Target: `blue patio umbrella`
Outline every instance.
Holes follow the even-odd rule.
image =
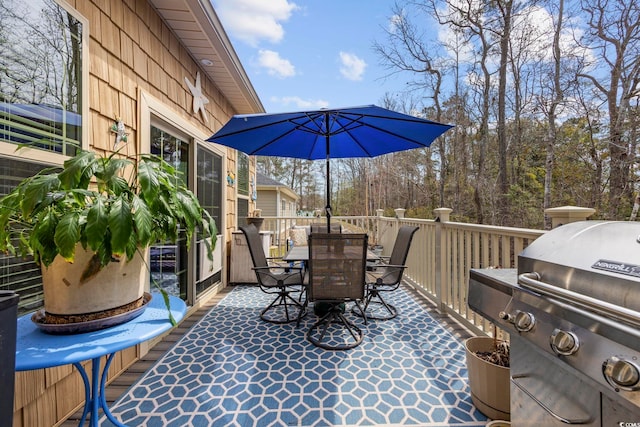
[[[330,204],[330,158],[341,158],[375,157],[381,155],[410,149],[427,147],[439,136],[452,127],[452,126],[404,114],[373,105],[355,107],[283,113],[265,114],[235,115],[217,132],[206,140],[236,149],[251,155],[285,157],[311,160],[326,159],[326,212],[328,229],[330,230],[331,209]]]

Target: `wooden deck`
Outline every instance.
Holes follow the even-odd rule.
[[[193,326],[214,306],[230,291],[230,287],[223,288],[205,304],[196,311],[187,317],[175,328],[151,349],[146,355],[131,366],[123,373],[109,384],[106,389],[106,396],[109,407],[146,371]],[[82,412],[82,407],[61,424],[60,427],[77,427],[79,423]],[[89,426],[89,422],[85,420],[85,426]]]
[[[221,290],[199,309],[184,319],[181,323],[159,342],[141,359],[131,366],[123,373],[106,387],[106,396],[109,407],[126,392],[128,388],[132,385],[160,358],[191,328],[213,307],[233,289],[232,285]],[[421,297],[418,292],[412,292],[424,307],[429,309],[433,317],[454,336],[462,341],[473,334],[447,315],[436,314],[435,305]],[[73,427],[78,425],[82,412],[82,407],[60,425],[62,427]],[[89,425],[87,420],[85,426]]]

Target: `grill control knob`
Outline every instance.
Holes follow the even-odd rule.
[[[603,373],[606,379],[613,387],[631,391],[640,390],[640,371],[637,365],[630,361],[615,356],[606,360],[603,364]]]
[[[512,323],[512,316],[508,313],[504,311],[500,311],[498,317],[499,315],[499,318],[505,321]]]
[[[579,343],[578,339],[572,332],[555,329],[552,333],[550,339],[550,343],[551,347],[555,353],[559,355],[563,355],[567,356],[575,353],[579,348]]]
[[[534,316],[530,313],[522,311],[516,311],[515,315],[512,320],[515,327],[519,332],[528,332],[533,328],[535,324],[535,320]]]

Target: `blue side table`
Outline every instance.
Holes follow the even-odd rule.
[[[91,412],[90,426],[98,426],[98,414],[100,407],[108,419],[115,425],[124,427],[109,411],[105,396],[105,388],[108,370],[116,352],[151,339],[172,328],[162,296],[154,292],[153,297],[141,315],[125,323],[101,330],[71,335],[53,335],[42,332],[31,320],[32,313],[18,318],[17,325],[16,358],[15,371],[23,371],[54,367],[73,363],[83,379],[85,388],[85,405],[79,426],[83,426],[88,413]],[[183,318],[187,309],[185,302],[177,297],[170,297],[171,312],[177,323]],[[90,383],[87,373],[80,362],[91,359],[92,378]],[[100,371],[100,358],[108,354],[104,368]]]

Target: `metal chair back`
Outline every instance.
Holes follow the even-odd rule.
[[[327,225],[323,223],[312,223],[310,226],[311,233],[327,233]],[[336,224],[331,224],[330,228],[330,232],[333,233],[342,233],[342,225],[339,223],[334,223]]]
[[[387,273],[382,278],[382,284],[389,285],[399,283],[402,279],[404,268],[395,268],[391,266],[405,266],[406,261],[413,237],[419,228],[415,226],[402,225],[399,230],[388,263],[389,265]]]
[[[296,320],[299,322],[306,312],[306,304],[301,301],[305,288],[303,280],[303,272],[301,267],[293,267],[288,264],[283,265],[269,264],[269,259],[265,255],[258,229],[251,224],[240,228],[245,236],[254,267],[258,283],[262,291],[269,294],[277,294],[276,298],[261,312],[261,318],[267,322],[283,324]],[[290,294],[295,292],[300,294],[299,298],[292,298]]]
[[[245,235],[248,247],[254,266],[255,267],[264,267],[268,266],[268,262],[263,248],[261,239],[259,234],[259,230],[252,224],[248,224],[250,225],[239,227],[239,228],[243,233]]]
[[[364,299],[367,249],[367,234],[317,233],[312,232],[309,239],[309,255],[308,270],[309,274],[308,297],[310,301],[347,301]]]

